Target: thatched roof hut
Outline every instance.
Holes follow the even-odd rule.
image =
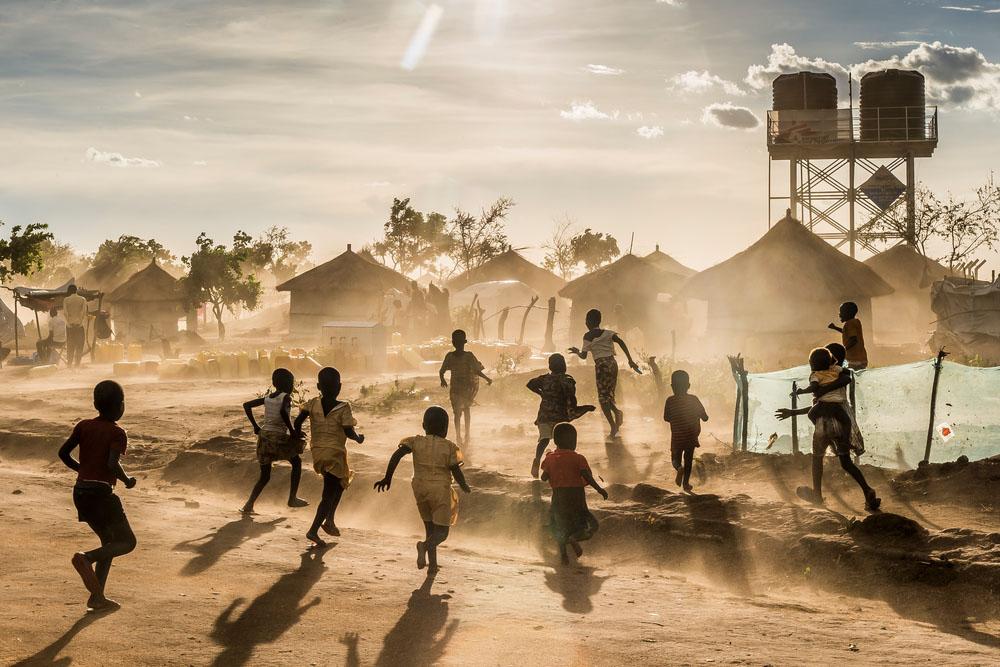
[[[607,325],[623,332],[634,327],[641,328],[648,338],[655,335],[660,327],[665,303],[659,295],[675,293],[684,282],[684,278],[677,274],[664,271],[645,259],[628,253],[614,262],[570,282],[558,294],[572,301],[571,318],[573,330],[583,334],[586,311],[595,308],[601,310]],[[615,312],[619,305],[622,312]]]
[[[921,255],[913,246],[904,243],[879,253],[864,262],[895,290],[893,294],[874,299],[872,305],[877,337],[881,342],[897,344],[916,343],[923,344],[935,327],[933,323],[937,317],[931,307],[931,290],[933,283],[951,275],[948,269],[937,262]]]
[[[531,287],[543,300],[556,295],[566,283],[556,275],[530,262],[512,248],[489,260],[483,264],[452,279],[447,285],[450,290],[457,291],[476,283],[511,280],[517,280]]]
[[[826,328],[827,323],[836,319],[839,303],[852,300],[859,305],[862,320],[871,333],[870,302],[872,298],[890,294],[894,290],[873,269],[839,251],[821,239],[792,217],[786,216],[746,250],[690,278],[678,294],[679,298],[708,301],[708,330],[733,352],[744,351],[752,355],[758,346],[769,352],[775,347],[787,344],[796,348],[827,342],[832,335]]]
[[[660,250],[660,246],[657,244],[654,251],[643,258],[661,270],[687,278],[698,272],[682,264],[678,261]]]
[[[127,280],[106,296],[106,300],[111,306],[111,313],[117,335],[125,335],[129,340],[140,341],[173,337],[178,332],[178,319],[185,315],[184,300],[179,281],[164,269],[154,260],[146,267],[130,276]]]
[[[277,286],[278,291],[290,292],[290,311],[289,328],[292,335],[320,336],[323,323],[333,320],[379,320],[384,295],[393,289],[405,292],[409,289],[410,281],[400,273],[354,252],[350,244],[344,253]]]

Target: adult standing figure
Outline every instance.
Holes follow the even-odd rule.
[[[82,359],[86,338],[85,328],[88,312],[86,299],[77,293],[77,286],[72,284],[67,287],[68,294],[63,300],[63,310],[67,328],[66,344],[67,354],[67,364],[71,367],[79,367]]]
[[[633,359],[626,344],[615,331],[600,328],[602,317],[601,310],[593,309],[586,314],[586,325],[588,330],[584,337],[583,348],[570,347],[568,351],[585,360],[589,352],[594,358],[598,399],[604,414],[610,425],[610,438],[616,438],[624,421],[624,414],[616,404],[615,398],[619,369],[615,355],[615,344],[619,345],[627,358],[629,365],[636,373],[641,374],[641,369]]]

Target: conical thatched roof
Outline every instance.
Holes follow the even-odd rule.
[[[738,302],[744,304],[771,302],[782,300],[842,301],[868,298],[890,294],[894,291],[873,269],[835,249],[793,218],[787,216],[775,224],[766,234],[744,251],[690,278],[680,293],[680,297],[723,302]]]
[[[643,258],[644,259],[660,269],[687,278],[698,272],[682,264],[672,257],[661,251],[658,244],[655,250],[651,253]]]
[[[108,295],[107,300],[112,303],[127,301],[142,302],[183,302],[179,281],[154,261],[145,268],[135,273]]]
[[[628,253],[614,262],[570,282],[559,292],[560,296],[570,299],[577,299],[588,295],[606,291],[625,293],[645,292],[658,293],[673,293],[684,283],[684,277],[661,269],[645,259]]]
[[[349,244],[347,251],[327,262],[311,269],[277,286],[277,291],[303,291],[336,289],[341,290],[360,290],[382,292],[392,289],[407,290],[410,282],[405,276],[393,270],[354,252]]]
[[[904,243],[884,251],[863,262],[877,272],[879,276],[897,291],[916,291],[929,290],[933,283],[951,274],[943,265],[922,255],[911,245]]]
[[[513,249],[509,250],[489,260],[475,269],[464,273],[449,281],[448,287],[453,290],[459,290],[476,283],[509,280],[517,280],[528,285],[544,298],[555,294],[567,283],[556,275],[530,262]]]

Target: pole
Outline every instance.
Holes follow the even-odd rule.
[[[509,315],[509,307],[505,307],[502,311],[498,321],[498,326],[497,337],[498,341],[504,340],[505,326],[507,319]]]
[[[748,436],[749,406],[749,389],[748,374],[746,370],[741,371],[741,379],[743,390],[743,409],[741,435],[741,451],[747,452]]]
[[[537,296],[533,296],[523,316],[517,341],[517,344],[520,345],[524,343],[526,325],[531,311],[535,306],[540,297]]]
[[[934,429],[936,402],[940,375],[944,357],[948,354],[942,347],[938,353],[934,365],[934,374],[929,414],[929,422],[926,441],[925,452],[923,463],[929,463]]]
[[[915,172],[914,158],[911,151],[906,157],[906,219],[906,242],[912,246],[916,246],[915,217]]]
[[[797,219],[798,217],[796,209],[798,200],[797,195],[797,175],[798,161],[795,159],[790,159],[790,181],[789,186],[790,188],[789,207],[792,217]]]
[[[15,293],[14,304],[14,326],[15,348],[15,358],[19,357],[19,344],[18,325],[20,322],[18,315],[18,308],[19,302]]]
[[[550,353],[555,352],[554,333],[554,319],[556,312],[556,297],[553,296],[548,299],[548,310],[547,314],[543,352]]]
[[[798,407],[797,381],[792,381],[791,407],[793,411],[791,418],[791,426],[792,432],[791,436],[792,444],[792,450],[793,454],[799,454],[799,442],[797,426],[797,416],[794,412]]]

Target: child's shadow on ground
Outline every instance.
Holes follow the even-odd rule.
[[[395,625],[385,636],[382,649],[376,661],[376,666],[389,667],[400,666],[413,667],[430,666],[438,663],[444,655],[445,649],[457,630],[458,620],[448,621],[450,595],[430,594],[435,575],[429,573],[422,586],[412,592],[404,612]]]
[[[631,484],[651,478],[657,462],[661,455],[655,453],[648,458],[644,470],[640,470],[637,459],[625,446],[621,439],[605,441],[605,449],[608,462],[607,477],[607,483]]]
[[[273,531],[279,523],[285,521],[284,517],[267,522],[256,522],[248,514],[239,519],[226,524],[214,532],[198,538],[181,542],[174,546],[174,551],[193,551],[196,555],[184,565],[181,571],[182,576],[197,575],[214,566],[225,553],[238,548],[245,542]]]
[[[92,623],[113,613],[116,609],[111,611],[102,613],[89,612],[80,618],[65,632],[57,639],[50,644],[33,655],[17,663],[12,667],[43,666],[57,666],[61,667],[70,665],[73,661],[72,656],[64,656],[56,660],[56,656],[69,645],[75,636]]]
[[[584,614],[590,613],[593,609],[592,597],[599,593],[601,586],[611,576],[595,576],[596,568],[577,564],[573,566],[558,566],[553,570],[545,572],[546,585],[553,591],[560,594],[563,598],[563,608],[571,613]]]
[[[321,603],[318,596],[305,604],[301,604],[305,597],[322,576],[326,568],[323,562],[324,555],[334,544],[321,549],[313,549],[302,554],[300,568],[282,575],[275,583],[246,606],[236,619],[231,618],[244,599],[236,598],[216,619],[211,635],[213,640],[225,648],[213,661],[212,665],[243,665],[250,661],[256,646],[275,642],[289,629],[297,623],[308,609]]]

